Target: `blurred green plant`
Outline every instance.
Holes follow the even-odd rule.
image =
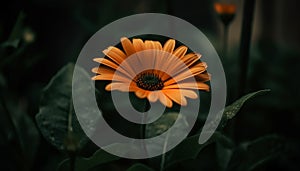
[[[11,91],[10,87],[14,86],[10,79],[6,79],[8,78],[4,70],[9,66],[23,53],[26,48],[26,42],[22,39],[23,34],[25,14],[21,11],[16,22],[7,40],[0,43],[0,111],[1,115],[0,126],[1,129],[0,134],[0,144],[3,149],[1,149],[2,153],[5,157],[7,161],[13,161],[13,163],[7,162],[1,166],[1,170],[20,170],[27,171],[32,170],[35,160],[37,154],[38,148],[40,141],[40,135],[36,127],[34,122],[26,110],[26,102],[21,98],[15,96],[14,92]]]

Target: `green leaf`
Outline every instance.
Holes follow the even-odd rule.
[[[225,144],[218,142],[216,142],[216,153],[217,161],[219,168],[220,171],[226,170],[226,169],[228,165],[230,160],[233,153],[233,149],[232,145],[229,146]]]
[[[0,45],[2,47],[12,47],[17,48],[19,45],[21,37],[22,38],[24,23],[25,16],[24,12],[20,12],[20,13],[14,26],[12,32],[11,32],[8,40]]]
[[[232,104],[226,107],[225,111],[224,112],[224,116],[228,119],[232,119],[239,111],[246,101],[247,101],[252,98],[256,96],[270,91],[269,89],[265,89],[267,90],[262,90],[251,93],[248,94],[242,97],[238,100],[236,101]]]
[[[199,135],[196,135],[189,137],[182,142],[172,150],[168,156],[167,161],[166,168],[170,167],[171,166],[176,163],[191,159],[195,159],[201,151],[202,150],[209,145],[215,142],[218,142],[227,146],[231,147],[233,144],[230,139],[218,132],[215,132],[209,140],[203,144],[200,144],[198,143]]]
[[[19,39],[22,37],[24,24],[25,14],[22,10],[19,15],[12,31],[9,38],[9,41],[11,41]]]
[[[77,119],[73,108],[72,97],[72,81],[74,66],[73,64],[68,64],[59,71],[51,80],[48,85],[44,88],[42,96],[41,101],[39,112],[36,117],[37,124],[41,132],[47,141],[53,145],[60,150],[65,150],[70,152],[79,150],[87,143],[88,139],[87,137],[81,128]],[[78,68],[76,72],[80,72],[82,79],[90,79],[83,69]],[[89,87],[90,82],[82,81],[80,87]]]
[[[151,168],[150,168],[147,166],[143,164],[139,163],[132,165],[131,167],[126,170],[127,171],[155,171]]]
[[[253,98],[259,95],[266,93],[270,91],[271,90],[267,89],[265,90],[261,90],[247,94],[248,95],[245,95],[230,105],[225,108],[223,113],[221,121],[219,125],[219,129],[224,128],[229,120],[233,118],[240,110],[244,104],[244,103]],[[215,123],[210,123],[213,124],[217,124]]]
[[[75,165],[75,171],[87,171],[93,168],[102,164],[103,164],[114,161],[119,159],[119,157],[117,156],[115,156],[101,149],[99,149],[90,157],[89,158],[85,158],[81,157],[76,160]],[[58,171],[66,171],[71,169],[69,169],[70,163],[70,159],[65,159],[67,160],[62,161],[58,168]],[[112,148],[115,146],[113,145],[110,147]]]
[[[271,91],[269,90],[261,90],[256,92],[250,93],[242,97],[236,101],[232,104],[228,106],[223,110],[225,111],[221,111],[215,115],[215,118],[211,118],[209,123],[205,124],[202,130],[202,132],[206,132],[207,134],[205,137],[201,132],[200,136],[199,141],[200,144],[205,142],[217,128],[217,130],[220,130],[226,126],[227,122],[235,116],[240,110],[246,101],[260,94],[265,93]]]
[[[160,142],[154,142],[149,145],[148,148],[151,149],[161,150],[162,153],[160,162],[161,168],[165,168],[166,156],[166,152],[169,147],[167,147],[171,144],[170,142],[178,137],[180,137],[185,134],[189,126],[189,125],[186,119],[185,115],[179,115],[179,113],[173,112],[169,112],[171,113],[166,113],[164,114],[156,121],[146,125],[146,137],[148,138],[160,135],[166,131],[168,131],[168,132],[165,137],[159,137]],[[174,125],[175,121],[177,121],[177,125]]]
[[[164,114],[156,121],[146,125],[146,138],[148,138],[156,136],[161,134],[168,130],[169,128],[173,126],[173,125],[177,119],[185,119],[182,117],[183,118],[179,118],[177,117],[182,116],[175,112],[171,112],[173,113],[168,113]],[[184,123],[189,124],[184,120],[185,121],[179,123]],[[188,125],[185,126],[181,125],[179,126],[187,127]],[[181,129],[177,130],[180,131],[181,131]],[[176,136],[175,134],[174,136]]]
[[[260,165],[279,155],[283,150],[284,148],[284,142],[282,138],[278,136],[274,135],[269,135],[258,139],[251,142],[244,143],[242,144],[234,150],[234,153],[231,159],[227,170],[230,171],[250,171],[254,169]]]
[[[19,46],[20,40],[21,39],[15,39],[13,40],[8,40],[2,43],[1,46],[2,47],[4,48],[9,47],[17,48]]]

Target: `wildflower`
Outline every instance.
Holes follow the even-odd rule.
[[[209,81],[210,77],[206,70],[207,66],[205,62],[201,62],[200,59],[201,55],[196,53],[190,53],[186,54],[188,49],[186,46],[181,46],[175,49],[175,40],[169,39],[162,47],[161,42],[149,40],[144,41],[140,39],[134,39],[131,41],[127,38],[123,37],[120,41],[124,51],[112,46],[102,52],[107,56],[104,58],[94,58],[95,61],[101,64],[100,66],[92,69],[92,72],[98,74],[91,79],[96,80],[108,80],[113,81],[104,87],[108,91],[118,90],[125,92],[134,92],[137,97],[142,98],[146,98],[151,102],[155,102],[159,100],[162,104],[168,107],[172,107],[173,101],[180,105],[187,105],[186,97],[194,99],[198,97],[196,90],[202,90],[209,91],[209,86],[203,82]]]

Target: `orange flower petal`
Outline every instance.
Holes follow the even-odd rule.
[[[169,39],[164,45],[163,50],[167,52],[172,53],[175,47],[175,40],[173,39]]]
[[[199,98],[198,97],[197,93],[193,92],[195,91],[190,90],[180,89],[179,91],[181,92],[184,97],[187,97],[193,99]]]
[[[187,101],[183,95],[181,93],[179,89],[166,89],[164,90],[165,89],[161,90],[165,95],[175,102],[180,105],[185,106],[187,105]]]
[[[183,57],[186,53],[187,51],[187,47],[185,46],[181,46],[177,48],[173,53],[173,55],[177,56],[179,58]]]
[[[139,57],[142,57],[143,55],[143,51],[145,50],[145,46],[143,41],[140,39],[134,39],[132,40],[133,46],[134,48],[137,53],[136,55]],[[143,63],[142,61],[144,60],[139,60],[141,59],[137,58],[138,60],[135,65],[141,66]]]
[[[160,50],[162,50],[162,46],[160,42],[156,41],[154,41],[154,43],[155,49]]]
[[[133,39],[133,45],[135,49],[136,52],[139,52],[145,50],[144,42],[140,39]]]
[[[114,73],[115,71],[110,68],[102,67],[94,67],[93,69],[92,67],[92,72],[97,74],[110,73]]]
[[[109,48],[103,51],[103,53],[107,56],[117,64],[120,65],[122,63],[121,67],[122,65],[123,70],[119,68],[118,70],[119,70],[124,73],[127,73],[128,76],[133,78],[136,74],[133,70],[131,65],[127,65],[129,64],[125,61],[123,60],[127,57],[126,56],[120,49],[113,47],[109,47]],[[102,63],[102,61],[104,65],[109,65],[115,67],[112,63],[113,62],[109,62],[109,60],[99,60],[102,58],[96,58],[97,62],[99,62],[98,61]]]
[[[194,53],[190,53],[186,55],[181,58],[183,61],[188,67],[195,63],[195,62],[200,61],[201,56],[203,55],[195,53]]]
[[[158,91],[150,91],[147,97],[150,102],[156,102],[158,99],[159,98]]]
[[[163,90],[165,91],[172,95],[173,93],[173,96],[178,95],[179,98],[179,95],[183,97],[187,97],[189,98],[196,99],[198,97],[197,92],[196,94],[193,90],[179,89],[166,89],[168,90]]]
[[[116,69],[118,68],[118,65],[115,63],[107,59],[103,58],[94,58],[93,60],[99,63],[107,66],[111,68]]]
[[[211,79],[211,75],[209,73],[205,72],[200,74],[199,74],[195,76],[196,80],[202,82],[206,82],[210,80]]]
[[[136,52],[133,45],[129,39],[125,37],[122,37],[121,39],[121,43],[123,48],[126,53],[127,56],[129,56],[135,53]]]
[[[148,96],[149,92],[149,91],[141,89],[140,89],[135,92],[135,93],[137,97],[142,98],[146,98]]]
[[[161,91],[159,91],[158,94],[160,102],[166,106],[170,108],[172,107],[173,103],[166,95],[163,95],[165,94]]]
[[[95,61],[111,68],[116,69],[126,75],[130,78],[132,78],[136,75],[134,71],[132,71],[131,66],[130,68],[127,64],[126,66],[125,63],[121,66],[124,68],[120,68],[118,65],[111,61],[107,59],[103,58],[94,58],[94,62]],[[100,72],[99,74],[101,74]],[[100,67],[101,69],[101,66]]]
[[[130,83],[132,81],[123,75],[119,74],[116,71],[114,74],[110,73],[100,74],[102,75],[97,75],[93,77],[92,76],[92,80],[110,80],[124,82]]]
[[[103,53],[111,59],[118,64],[121,64],[122,62],[126,57],[126,54],[125,56],[124,52],[117,48],[112,46],[111,46],[107,49],[103,50]]]
[[[164,89],[195,89],[204,90],[208,91],[209,89],[209,85],[206,84],[202,82],[198,82],[194,83],[190,82],[185,82],[187,83],[178,83],[170,85],[164,87]]]
[[[194,76],[203,72],[206,71],[206,65],[200,63],[198,63],[202,65],[193,66],[195,67],[186,70],[173,77],[173,79],[171,79],[165,82],[164,84],[165,86],[170,85],[176,83],[176,81],[178,82]]]
[[[145,49],[147,50],[151,49],[155,49],[155,45],[153,41],[146,40],[144,44],[145,44]]]
[[[199,60],[201,56],[200,54],[191,53],[186,55],[182,57],[181,56],[181,61],[182,59],[183,63],[179,62],[174,62],[173,61],[174,65],[170,65],[170,68],[168,68],[168,72],[173,74],[173,76],[174,76],[186,69],[197,62],[199,62]]]
[[[109,84],[105,87],[105,90],[109,91],[118,90],[124,92],[133,92],[138,90],[140,88],[133,86],[131,86],[131,85],[127,83],[114,82]]]
[[[112,80],[113,76],[111,75],[97,75],[93,77],[92,76],[92,80]]]

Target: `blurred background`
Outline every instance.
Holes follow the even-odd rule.
[[[25,1],[11,0],[1,3],[0,10],[0,38],[1,46],[6,47],[1,50],[0,63],[0,80],[2,104],[0,110],[1,114],[0,121],[1,134],[0,139],[1,162],[0,170],[19,170],[17,163],[24,162],[24,156],[19,155],[18,143],[10,132],[12,128],[10,121],[4,113],[8,110],[13,109],[17,116],[24,115],[29,117],[23,122],[25,134],[33,137],[37,140],[26,145],[32,157],[30,170],[54,170],[59,162],[64,158],[57,150],[46,142],[36,130],[34,117],[38,112],[41,93],[43,88],[60,68],[69,62],[75,62],[79,53],[87,40],[97,31],[107,24],[125,16],[140,13],[150,12],[170,14],[186,20],[201,30],[216,48],[223,63],[226,75],[228,87],[228,105],[240,96],[238,89],[240,82],[240,62],[242,58],[239,54],[243,8],[243,0],[229,1],[236,6],[233,18],[228,27],[228,37],[226,55],[223,48],[224,36],[224,26],[214,7],[214,3],[219,1],[206,0],[198,1],[187,0],[183,1],[175,0],[130,0],[126,1],[116,0],[91,0],[87,1],[81,0],[67,1],[55,0],[29,0]],[[261,89],[271,89],[270,93],[246,104],[228,129],[228,133],[236,143],[252,140],[260,136],[268,134],[275,134],[283,137],[286,141],[285,152],[283,153],[256,170],[300,170],[300,139],[299,135],[300,127],[299,98],[300,93],[299,89],[300,85],[299,73],[300,61],[300,13],[299,9],[300,1],[294,0],[274,0],[272,1],[257,1],[255,5],[251,41],[250,53],[247,74],[245,78],[246,84],[244,92],[249,92]],[[19,42],[13,42],[15,37],[21,38]],[[28,124],[33,125],[32,129],[26,126]],[[20,26],[15,27],[16,23]]]

